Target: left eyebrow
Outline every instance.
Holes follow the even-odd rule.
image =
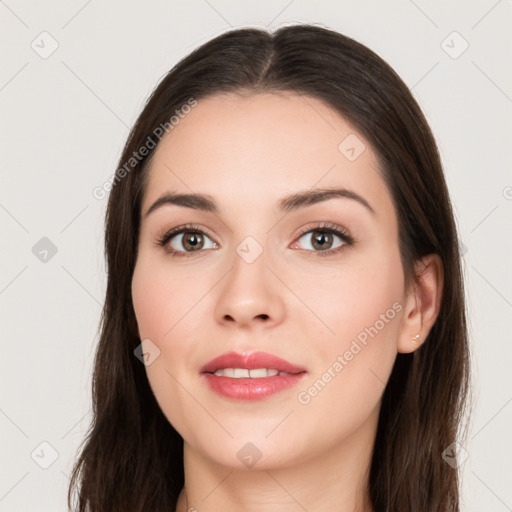
[[[362,205],[374,215],[375,215],[375,211],[368,202],[368,201],[358,194],[345,188],[328,188],[324,189],[316,189],[295,193],[280,200],[279,204],[281,212],[285,213],[309,206],[334,198],[341,198],[350,199],[355,201]]]
[[[354,192],[344,188],[327,188],[323,189],[316,189],[298,192],[283,198],[278,202],[280,212],[286,213],[314,205],[327,200],[335,198],[341,198],[353,200],[364,206],[370,212],[375,216],[375,211],[365,198]],[[170,204],[207,212],[217,214],[219,213],[219,208],[212,196],[204,194],[191,193],[187,194],[168,192],[163,195],[154,202],[148,209],[144,216],[145,218],[151,213],[164,205]]]

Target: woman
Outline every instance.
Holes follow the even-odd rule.
[[[112,182],[106,219],[107,289],[93,383],[94,420],[73,472],[68,498],[77,493],[76,510],[141,511],[232,510],[459,511],[457,440],[468,389],[468,353],[463,284],[456,227],[436,143],[423,115],[405,84],[383,60],[366,47],[334,31],[310,25],[294,25],[270,33],[254,28],[234,30],[207,42],[177,64],[155,89],[131,132]]]

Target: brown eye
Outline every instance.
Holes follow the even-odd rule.
[[[181,226],[172,230],[163,236],[158,242],[159,245],[165,248],[165,250],[175,256],[186,256],[192,253],[201,251],[203,249],[216,248],[216,244],[200,229],[193,226]],[[208,247],[208,240],[211,245]]]
[[[204,238],[201,233],[190,232],[186,232],[182,234],[181,243],[184,248],[188,251],[194,251],[198,250],[202,248],[204,244]]]
[[[345,242],[340,235],[338,235],[328,230],[320,229],[314,229],[302,235],[299,240],[303,239],[307,240],[311,240],[310,244],[314,250],[319,251],[328,251],[336,249],[341,246],[345,244]],[[337,245],[332,246],[335,242],[335,238],[341,239],[340,240]]]
[[[202,232],[190,231],[183,231],[183,232],[175,234],[169,238],[167,245],[171,247],[171,252],[196,252],[207,248],[215,248],[215,244],[210,241],[212,245],[208,246],[209,237]]]
[[[356,242],[355,240],[346,228],[328,222],[324,222],[309,229],[303,229],[294,245],[298,243],[306,245],[306,255],[315,257],[318,256],[323,257],[334,256],[354,245]],[[303,238],[307,242],[300,242]],[[307,248],[309,242],[311,249]]]

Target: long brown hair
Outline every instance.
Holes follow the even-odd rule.
[[[93,389],[93,420],[74,467],[69,486],[68,505],[81,512],[126,511],[168,512],[174,510],[184,482],[183,440],[162,413],[149,386],[144,366],[133,352],[140,344],[131,295],[131,281],[136,261],[141,206],[152,149],[142,158],[139,150],[159,135],[158,127],[171,127],[170,119],[186,104],[217,93],[287,91],[320,99],[344,116],[373,146],[396,209],[399,225],[399,244],[406,283],[418,278],[414,265],[423,255],[439,254],[444,268],[444,285],[440,313],[424,344],[415,353],[398,355],[383,397],[371,466],[368,490],[375,512],[443,512],[459,510],[459,480],[456,459],[450,452],[450,463],[445,462],[443,452],[460,437],[468,394],[469,358],[463,280],[456,227],[438,150],[428,123],[406,85],[385,61],[360,43],[337,32],[316,25],[301,24],[283,27],[272,33],[254,27],[229,31],[200,46],[171,69],[152,93],[130,133],[111,185],[106,218],[105,241],[108,282],[101,322],[101,334],[94,362]]]

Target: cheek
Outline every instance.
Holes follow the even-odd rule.
[[[396,337],[397,318],[402,309],[403,287],[402,269],[398,251],[389,251],[380,258],[374,257],[369,254],[365,257],[358,257],[337,268],[321,268],[316,272],[304,272],[302,277],[294,286],[294,290],[313,314],[307,316],[312,329],[315,328],[315,338],[323,342],[314,344],[312,352],[324,357],[349,348],[351,340],[358,339],[363,342],[378,335],[378,339],[394,341]],[[381,346],[389,343],[376,343],[372,348],[378,352]]]
[[[143,267],[138,264],[135,269],[132,281],[132,296],[134,309],[141,339],[149,338],[153,340],[160,338],[165,330],[164,319],[167,315],[166,309],[167,299],[163,282],[159,280],[156,272],[149,272]],[[167,322],[167,329],[170,327]]]
[[[152,260],[143,253],[139,259],[135,268],[132,283],[132,299],[141,339],[149,338],[157,343],[161,343],[170,338],[182,319],[198,299],[190,285],[190,279],[183,274],[171,273],[166,270],[166,266]]]
[[[325,281],[322,298],[316,305],[323,321],[329,329],[312,352],[314,372],[309,380],[298,391],[297,400],[304,414],[322,418],[328,412],[329,421],[323,422],[318,427],[318,436],[327,438],[353,434],[377,408],[397,355],[397,340],[403,308],[402,299],[403,283],[398,252],[395,258],[388,256],[386,266],[370,265],[351,269],[345,274],[338,272]]]
[[[145,367],[149,383],[160,408],[171,424],[180,432],[187,432],[185,419],[193,413],[200,414],[200,410],[196,410],[197,404],[192,398],[200,391],[194,388],[198,381],[190,380],[190,375],[197,370],[192,364],[197,358],[196,349],[193,343],[189,343],[196,327],[200,324],[200,318],[207,314],[198,299],[203,295],[190,286],[191,278],[182,272],[179,276],[169,272],[168,266],[155,264],[143,252],[135,267],[132,283],[132,298],[141,341],[148,339],[155,345],[158,354],[149,365]],[[183,392],[183,385],[188,392]]]
[[[148,264],[142,259],[137,263],[132,281],[132,293],[133,303],[141,341],[148,339],[159,349],[159,356],[154,365],[146,367],[149,378],[156,376],[156,368],[161,367],[164,372],[160,378],[167,381],[167,386],[172,378],[169,373],[177,377],[187,371],[187,365],[191,360],[191,353],[195,344],[189,342],[194,332],[194,326],[198,325],[198,316],[205,314],[195,292],[189,284],[190,280],[186,278],[173,276],[165,268],[154,263]]]

